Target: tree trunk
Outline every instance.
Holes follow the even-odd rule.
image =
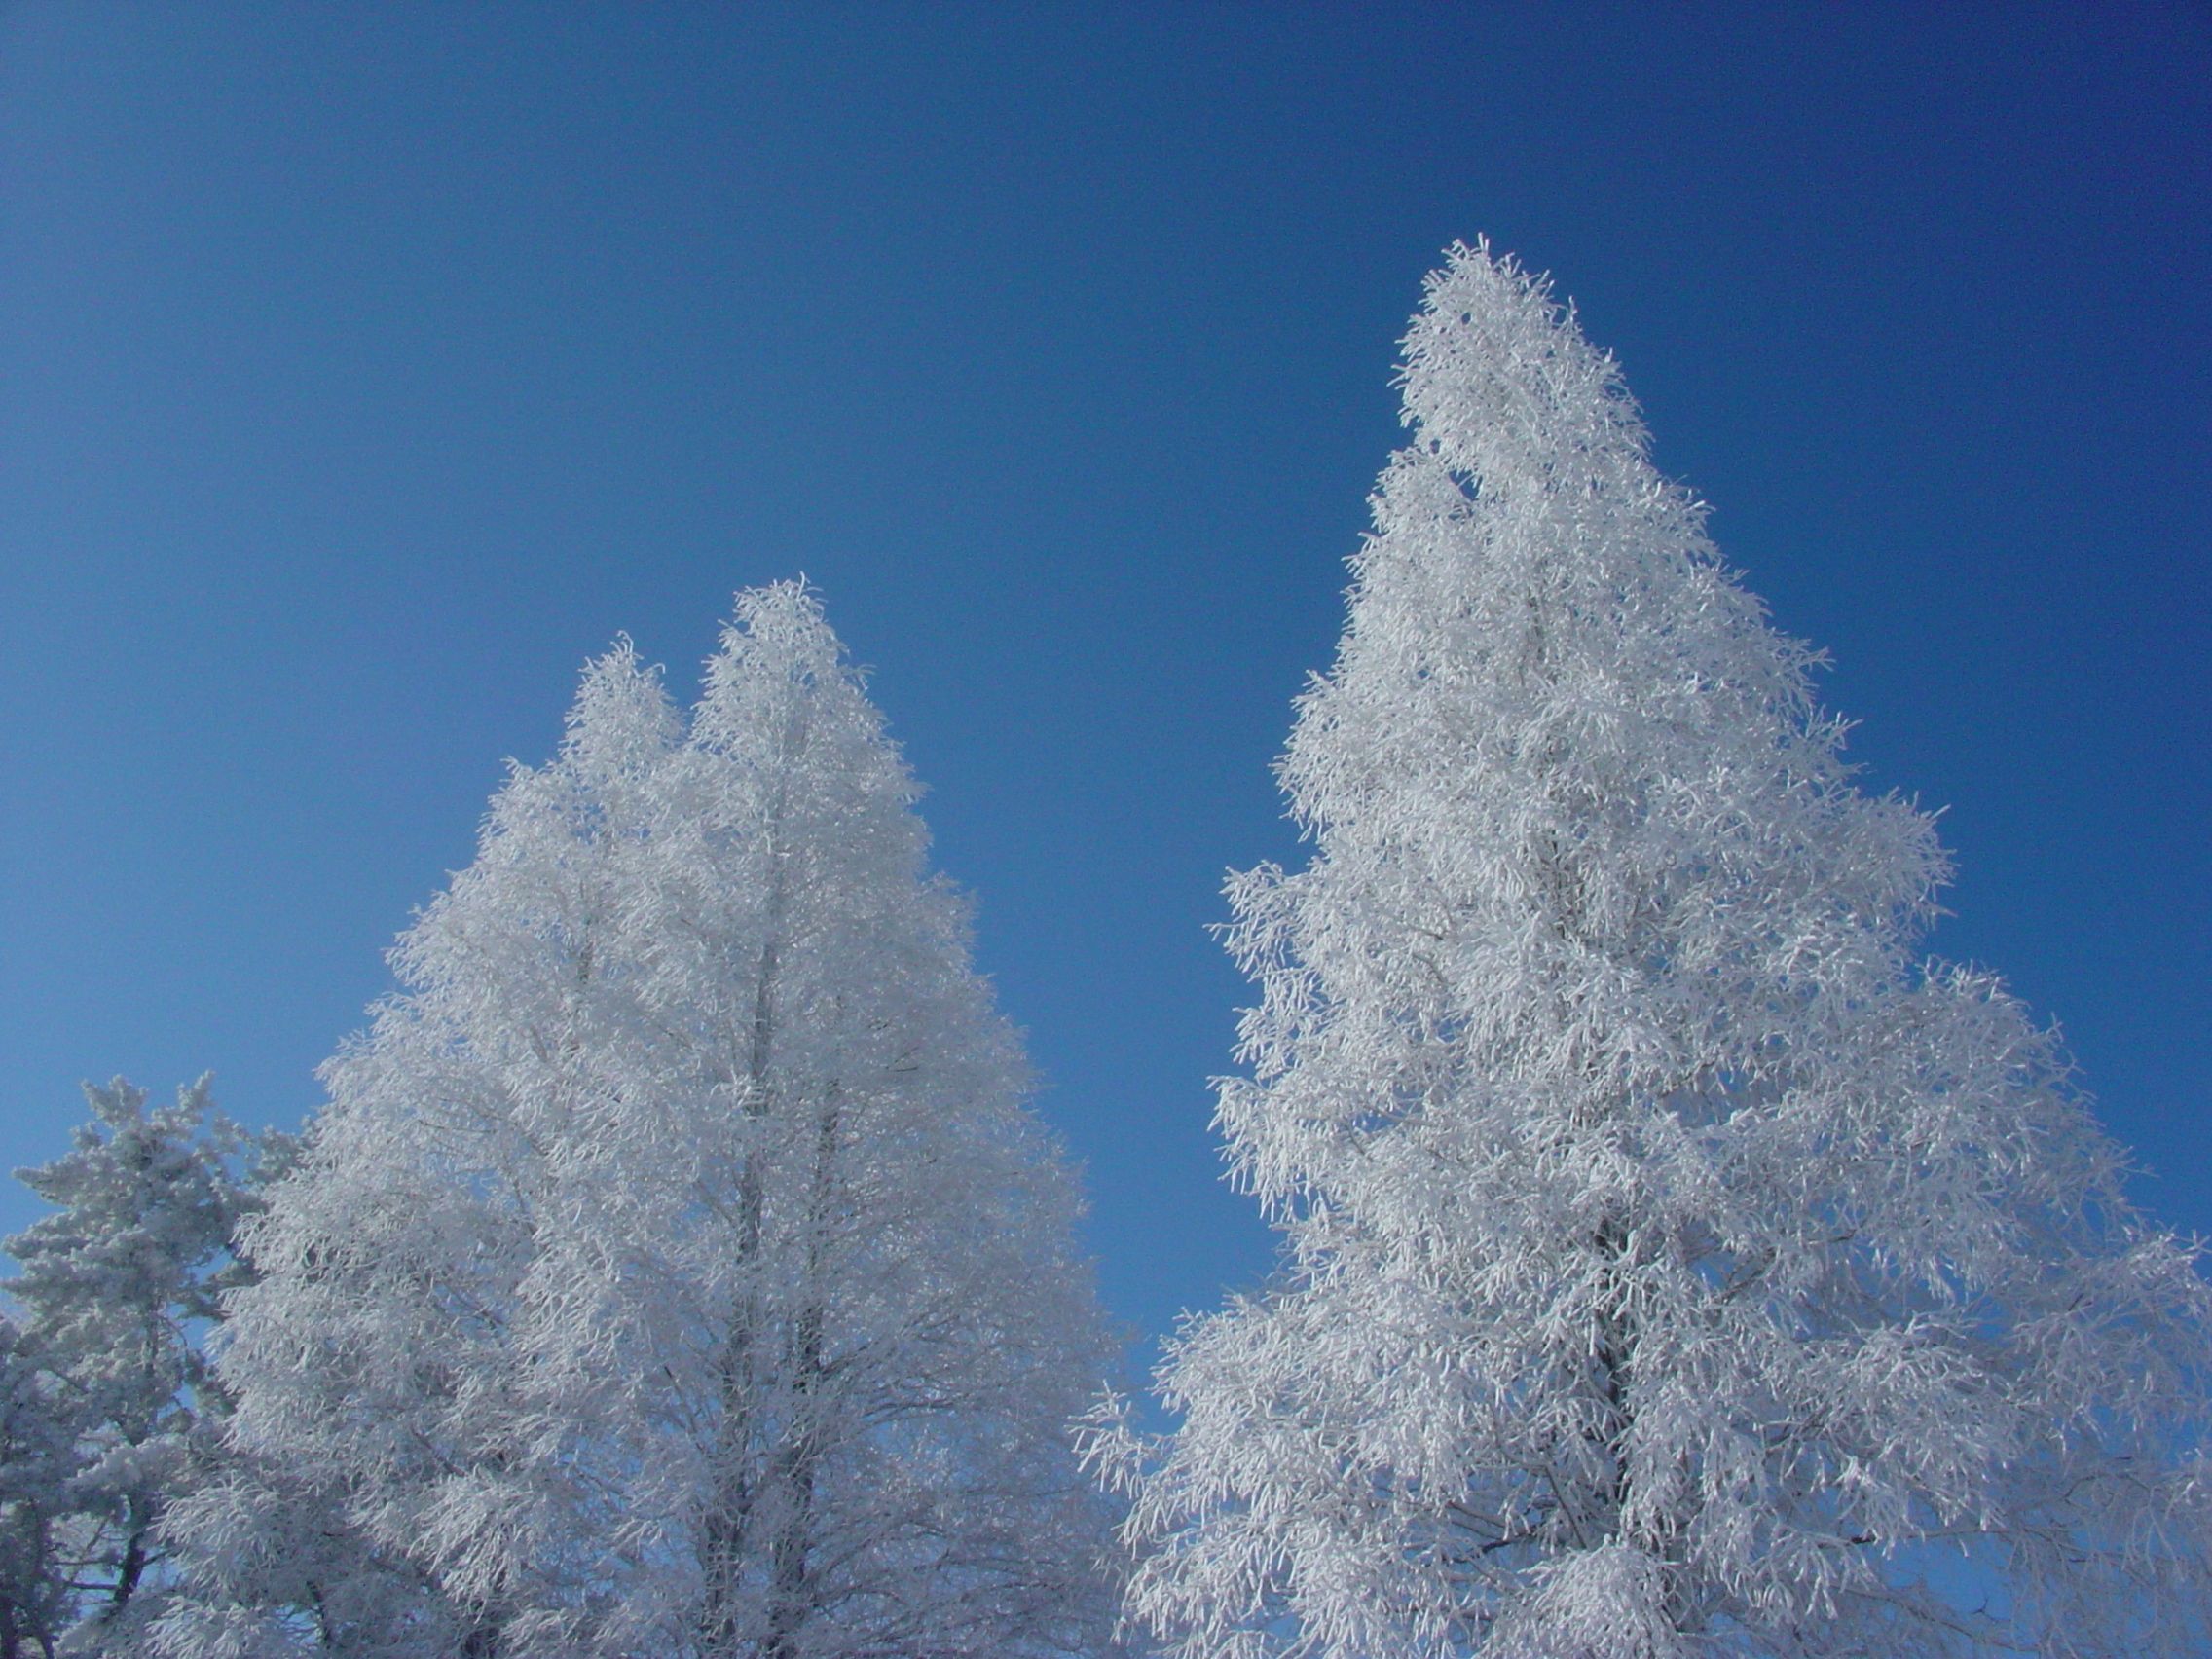
[[[716,1444],[713,1495],[700,1524],[698,1547],[705,1594],[699,1623],[700,1650],[711,1659],[735,1659],[743,1633],[743,1569],[752,1516],[757,1494],[751,1470],[752,1445],[758,1428],[757,1345],[768,1316],[753,1290],[741,1291],[718,1363],[721,1417]],[[765,839],[768,877],[763,939],[742,1077],[744,1115],[757,1126],[772,1115],[771,1068],[776,1025],[776,989],[790,895],[783,825],[787,797],[780,787],[771,807]],[[758,1259],[764,1237],[766,1195],[759,1145],[750,1147],[739,1178],[736,1253],[741,1268]],[[803,741],[803,725],[795,714],[784,733],[782,760],[788,766]]]
[[[819,1115],[807,1218],[806,1270],[807,1300],[794,1325],[792,1346],[793,1409],[777,1461],[784,1498],[781,1527],[772,1545],[770,1621],[764,1659],[792,1659],[797,1631],[811,1609],[807,1567],[811,1541],[816,1480],[823,1445],[819,1391],[823,1380],[827,1308],[823,1249],[834,1190],[840,1109],[835,1090]]]
[[[150,1499],[134,1493],[126,1499],[126,1544],[118,1565],[116,1579],[112,1587],[107,1617],[111,1621],[122,1613],[134,1593],[148,1563],[148,1545],[155,1520]]]

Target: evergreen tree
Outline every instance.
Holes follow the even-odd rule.
[[[62,1394],[59,1381],[40,1363],[14,1320],[0,1314],[0,1659],[28,1659],[51,1654],[69,1622],[70,1587],[55,1537],[56,1521],[73,1507],[67,1482],[80,1466],[75,1444],[85,1419]]]
[[[1645,430],[1611,359],[1588,345],[1540,278],[1455,246],[1405,344],[1406,446],[1382,474],[1337,665],[1304,695],[1280,777],[1315,853],[1296,874],[1267,866],[1232,881],[1234,952],[1260,988],[1218,1111],[1236,1171],[1285,1235],[1281,1282],[1184,1329],[1159,1373],[1174,1432],[1148,1443],[1109,1411],[1096,1451],[1132,1494],[1133,1615],[1185,1656],[1469,1654],[1624,1659],[1700,1655],[2176,1654],[2204,1640],[2207,1294],[2187,1247],[2129,1208],[2123,1155],[2094,1127],[2054,1044],[1987,975],[1916,958],[1947,864],[1927,815],[1856,790],[1807,681],[1817,657],[1780,634],[1717,561],[1697,503],[1650,467]]]
[[[325,1072],[331,1102],[249,1241],[263,1282],[238,1297],[221,1373],[240,1400],[232,1436],[247,1475],[178,1519],[199,1561],[198,1600],[164,1631],[173,1653],[278,1651],[287,1642],[368,1650],[316,1612],[321,1594],[260,1528],[254,1482],[281,1478],[287,1504],[332,1517],[356,1553],[346,1569],[452,1650],[478,1655],[1049,1655],[1087,1650],[1112,1618],[1099,1574],[1107,1531],[1065,1431],[1108,1361],[1086,1270],[1073,1254],[1074,1189],[1022,1102],[1027,1081],[1015,1039],[968,964],[965,904],[926,872],[915,788],[808,589],[791,583],[744,595],[687,724],[626,645],[589,668],[557,759],[514,774],[493,802],[477,860],[429,906],[393,954],[402,988]]]
[[[256,1199],[240,1162],[282,1154],[283,1137],[250,1137],[214,1110],[203,1076],[167,1106],[148,1112],[146,1092],[120,1079],[84,1088],[93,1121],[76,1129],[72,1151],[53,1162],[16,1174],[56,1210],[5,1241],[20,1272],[3,1287],[23,1312],[8,1339],[4,1481],[9,1491],[9,1624],[49,1641],[54,1631],[79,1621],[78,1648],[110,1646],[146,1607],[145,1590],[163,1579],[162,1517],[166,1504],[190,1483],[224,1403],[211,1385],[200,1337],[218,1319],[220,1294],[242,1276],[230,1245]]]

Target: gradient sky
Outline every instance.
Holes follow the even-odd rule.
[[[1219,1174],[1206,1079],[1229,1066],[1241,982],[1209,936],[1225,868],[1300,856],[1269,773],[1304,676],[1329,662],[1368,487],[1396,438],[1395,343],[1444,244],[1481,235],[1556,276],[1648,410],[1661,465],[1714,504],[1714,535],[1786,628],[1833,651],[1827,689],[1871,782],[1939,807],[1962,872],[1932,948],[1994,967],[2066,1033],[2106,1122],[2150,1166],[2140,1196],[2167,1223],[2212,1233],[2212,15],[2200,6],[1716,8],[17,4],[0,21],[0,1168],[55,1157],[82,1112],[76,1080],[122,1071],[161,1092],[206,1067],[235,1116],[293,1124],[318,1098],[312,1071],[389,982],[380,953],[470,849],[504,758],[547,756],[582,660],[626,629],[686,697],[734,588],[806,572],[923,779],[940,866],[979,897],[980,958],[1051,1084],[1040,1104],[1086,1165],[1107,1303],[1141,1337],[1267,1272],[1268,1235]],[[9,1189],[0,1229],[35,1210]]]

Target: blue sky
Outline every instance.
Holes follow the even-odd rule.
[[[581,661],[626,629],[685,691],[736,587],[807,572],[923,779],[940,866],[980,899],[980,956],[1051,1085],[1041,1105],[1087,1166],[1107,1302],[1145,1336],[1266,1272],[1268,1236],[1218,1175],[1206,1078],[1228,1067],[1242,984],[1210,938],[1224,869],[1299,854],[1269,775],[1303,677],[1329,661],[1369,484],[1397,436],[1394,345],[1443,244],[1481,234],[1556,276],[1648,410],[1662,465],[1713,502],[1715,536],[1786,628],[1833,651],[1827,688],[1871,782],[1940,807],[1963,872],[1934,949],[1993,966],[2067,1035],[2107,1124],[2153,1167],[2141,1196],[2168,1223],[2212,1233],[2207,555],[2212,533],[2212,23],[2200,7],[1776,8],[70,6],[23,0],[0,13],[0,1165],[55,1157],[81,1112],[75,1081],[121,1071],[161,1091],[206,1067],[236,1116],[294,1124],[316,1100],[312,1070],[388,982],[380,952],[470,849],[503,759],[548,754]]]

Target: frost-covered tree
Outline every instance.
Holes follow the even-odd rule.
[[[1461,245],[1431,279],[1403,362],[1409,443],[1382,472],[1337,664],[1305,694],[1280,777],[1315,853],[1300,872],[1265,867],[1232,881],[1232,947],[1260,989],[1217,1114],[1236,1171],[1285,1235],[1280,1282],[1183,1330],[1158,1378],[1176,1428],[1149,1443],[1108,1412],[1096,1450],[1132,1495],[1133,1616],[1185,1657],[1511,1655],[1559,1659],[2194,1651],[2204,1639],[2207,1295],[2189,1247],[2142,1221],[2124,1197],[2125,1158],[2092,1124],[2054,1043],[1989,976],[1916,957],[1947,864],[1927,815],[1855,789],[1807,681],[1816,656],[1780,634],[1717,561],[1697,502],[1651,468],[1645,430],[1610,357],[1588,345],[1541,279]]]
[[[30,1599],[0,1622],[0,1643],[11,1625],[46,1640],[75,1621],[79,1650],[108,1646],[147,1604],[146,1589],[164,1576],[160,1524],[166,1504],[189,1485],[224,1403],[212,1388],[201,1338],[219,1316],[218,1298],[243,1272],[230,1249],[243,1217],[255,1207],[253,1179],[263,1158],[282,1155],[285,1139],[247,1135],[212,1108],[206,1076],[149,1112],[146,1092],[122,1079],[84,1088],[92,1119],[75,1131],[70,1153],[16,1175],[56,1209],[5,1241],[19,1272],[2,1287],[20,1311],[0,1358],[7,1386],[0,1477],[7,1489],[7,1596]]]
[[[199,1567],[196,1600],[164,1628],[172,1654],[445,1650],[477,1655],[1039,1656],[1089,1651],[1112,1621],[1105,1521],[1066,1432],[1109,1361],[1085,1265],[1073,1254],[1074,1188],[1023,1100],[1028,1082],[1016,1041],[970,966],[965,903],[927,872],[916,788],[808,589],[790,583],[745,594],[687,721],[626,645],[589,667],[557,759],[514,774],[493,801],[476,861],[424,913],[393,953],[401,989],[324,1073],[330,1095],[302,1163],[248,1236],[261,1283],[236,1298],[221,1362],[241,1473],[177,1521]],[[362,1606],[387,1613],[327,1620],[328,1575],[268,1525],[272,1497],[304,1520]]]
[[[14,1320],[0,1314],[0,1659],[23,1659],[50,1654],[69,1621],[70,1588],[55,1536],[56,1522],[73,1507],[67,1482],[79,1466],[75,1444],[83,1416],[63,1398],[59,1382],[38,1360]]]

